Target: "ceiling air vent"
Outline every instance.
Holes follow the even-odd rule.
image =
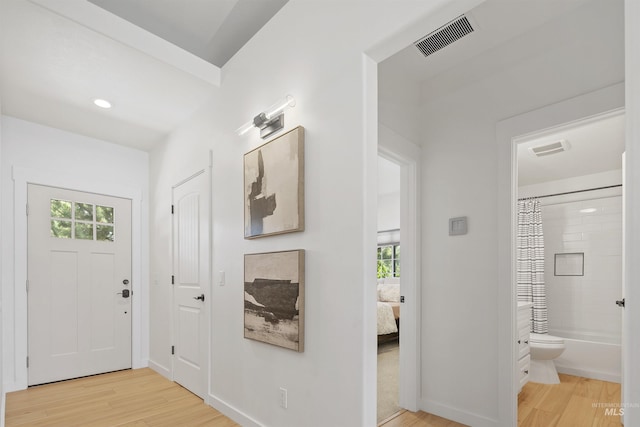
[[[474,31],[472,26],[466,16],[462,15],[434,31],[413,44],[421,51],[421,53],[426,57],[458,40]]]
[[[529,150],[538,157],[559,153],[565,151],[567,151],[570,147],[566,140],[561,140],[547,144],[534,147],[529,147]]]

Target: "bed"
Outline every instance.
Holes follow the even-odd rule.
[[[378,301],[377,304],[377,321],[378,343],[381,343],[398,339],[399,335],[400,303],[400,285],[398,279],[385,279],[384,283],[378,283],[377,288]]]

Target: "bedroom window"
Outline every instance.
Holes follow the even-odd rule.
[[[377,278],[396,277],[400,277],[400,244],[394,244],[392,245],[388,245],[378,246],[377,251]]]

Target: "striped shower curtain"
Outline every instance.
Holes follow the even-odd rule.
[[[541,207],[539,199],[527,199],[518,201],[518,225],[517,248],[517,291],[518,301],[533,302],[531,313],[531,332],[538,333],[548,333],[546,294],[544,279],[544,243],[542,225]]]

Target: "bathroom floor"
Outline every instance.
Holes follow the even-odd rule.
[[[533,426],[558,427],[578,426],[582,427],[621,426],[620,419],[620,405],[621,397],[620,384],[616,383],[596,380],[563,374],[559,374],[561,384],[552,385],[529,382],[523,388],[518,397],[518,427]]]

